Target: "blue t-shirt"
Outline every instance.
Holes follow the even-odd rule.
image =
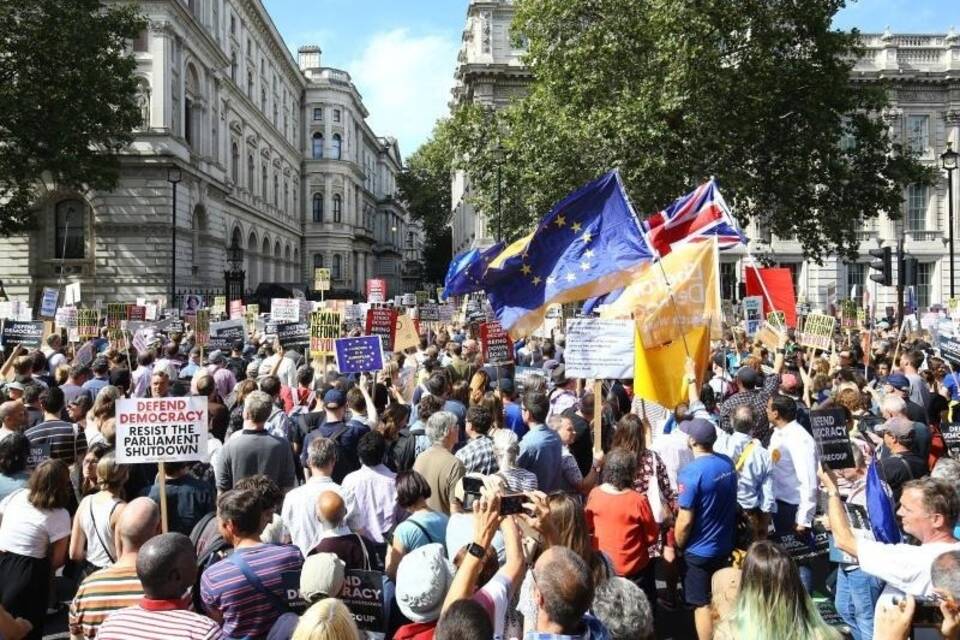
[[[505,405],[504,412],[504,422],[505,426],[516,434],[519,440],[527,433],[528,428],[522,417],[522,412],[521,407],[517,404],[512,402]]]
[[[408,552],[428,544],[437,543],[445,545],[448,516],[439,512],[425,511],[414,514],[397,526],[394,532],[394,539],[400,542],[404,549]]]
[[[733,464],[728,457],[718,454],[697,457],[678,472],[678,502],[680,507],[694,512],[693,528],[684,552],[707,558],[719,558],[727,556],[733,550],[737,499],[737,475]]]

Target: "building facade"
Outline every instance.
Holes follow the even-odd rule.
[[[43,287],[80,281],[85,303],[167,295],[174,264],[177,290],[222,287],[230,248],[241,247],[248,290],[268,281],[309,287],[315,265],[333,268],[334,287],[362,291],[364,278],[382,275],[375,232],[379,217],[388,212],[391,228],[416,228],[396,194],[396,176],[403,164],[396,142],[371,133],[360,97],[346,72],[319,67],[319,48],[304,69],[294,60],[260,0],[164,0],[138,3],[149,25],[131,45],[137,64],[143,122],[134,142],[123,154],[120,184],[111,192],[66,193],[49,183],[37,205],[38,229],[32,233],[0,240],[0,275],[9,296],[35,301]],[[402,255],[401,238],[387,235],[379,253]],[[403,287],[402,271],[396,271],[397,286]],[[316,195],[320,196],[320,219],[317,223]],[[318,150],[314,134],[323,136]],[[314,121],[318,108],[325,119]]]
[[[895,248],[902,238],[905,252],[919,259],[917,299],[920,308],[949,299],[948,192],[947,175],[943,172],[935,186],[912,185],[905,189],[900,221],[883,214],[860,229],[860,259],[848,263],[829,256],[821,266],[804,260],[797,240],[780,238],[753,223],[747,231],[750,253],[767,263],[791,269],[798,297],[814,307],[825,307],[833,296],[844,297],[867,288],[880,309],[896,303],[896,287],[879,287],[869,279],[870,249],[883,245]],[[922,162],[936,168],[948,142],[960,150],[960,36],[952,30],[942,35],[894,34],[863,34],[865,53],[852,70],[852,82],[890,82],[892,107],[883,115],[895,140],[918,152]],[[498,109],[523,93],[532,78],[521,62],[522,51],[513,47],[509,31],[515,8],[511,0],[469,0],[451,107],[471,101]],[[452,177],[452,221],[454,253],[473,247],[493,244],[486,215],[469,203],[470,179],[460,171]],[[732,250],[720,256],[724,298],[736,298],[746,264],[746,250]],[[954,226],[960,216],[960,170],[953,175]]]

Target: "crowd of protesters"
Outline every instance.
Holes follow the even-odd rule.
[[[665,408],[633,396],[631,380],[604,380],[602,397],[594,397],[591,383],[566,377],[563,334],[517,342],[514,366],[483,363],[474,323],[442,327],[371,375],[347,375],[255,334],[226,352],[203,353],[189,334],[165,337],[139,354],[104,337],[95,341],[96,356],[87,367],[53,334],[39,350],[9,355],[0,420],[0,638],[42,638],[45,624],[60,606],[57,585],[74,585],[68,613],[70,637],[79,639],[425,639],[650,640],[654,638],[830,640],[848,635],[856,640],[909,638],[926,619],[933,637],[960,638],[960,461],[951,458],[941,431],[960,401],[960,384],[921,334],[904,337],[880,330],[842,338],[833,353],[813,359],[785,333],[776,349],[752,345],[739,331],[716,343],[707,372],[686,362],[687,403]],[[168,532],[161,533],[159,465],[116,462],[117,402],[124,397],[206,396],[210,433],[205,460],[164,464]],[[822,465],[810,425],[811,410],[839,407],[846,419],[855,467],[834,472]],[[891,542],[851,521],[851,508],[875,509],[867,487],[870,469],[876,472],[900,542]],[[819,526],[826,529],[840,560],[819,568],[816,555],[798,555],[785,539],[811,549]],[[381,608],[372,618],[356,609],[354,576],[363,574]],[[827,593],[840,623],[811,597]]]

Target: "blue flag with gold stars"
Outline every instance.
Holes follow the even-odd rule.
[[[443,295],[445,299],[482,290],[481,280],[491,260],[503,251],[504,245],[501,241],[486,249],[472,249],[455,256],[450,264],[445,278]]]
[[[619,173],[615,170],[586,185],[559,202],[539,224],[534,233],[512,244],[492,261],[483,279],[483,287],[502,326],[514,336],[526,335],[541,324],[547,305],[579,301],[607,293],[627,285],[638,271],[647,267],[653,261],[654,256],[625,192]]]
[[[381,337],[377,336],[365,336],[335,339],[335,356],[337,369],[342,373],[362,373],[382,370],[384,361]]]

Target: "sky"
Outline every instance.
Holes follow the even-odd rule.
[[[370,114],[369,121],[376,135],[397,137],[402,155],[409,155],[428,138],[436,120],[446,115],[461,36],[465,24],[467,0],[264,0],[264,4],[294,56],[298,47],[309,44],[319,45],[323,51],[321,65],[343,69],[350,73]],[[860,0],[851,2],[836,18],[835,27],[843,29],[857,28],[865,32],[882,32],[888,25],[895,33],[945,33],[950,26],[960,27],[960,2],[956,0]]]

